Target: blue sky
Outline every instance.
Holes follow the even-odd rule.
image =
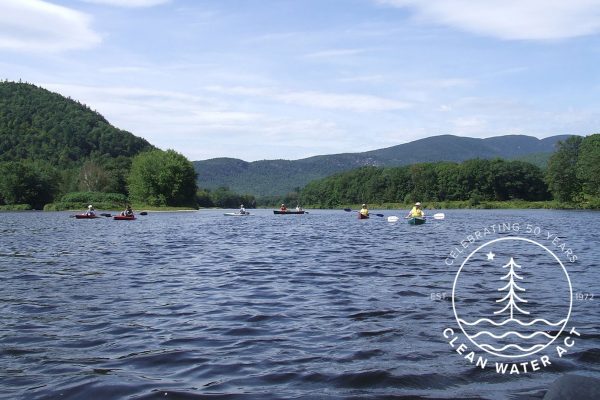
[[[541,138],[558,134],[588,134],[600,132],[600,0],[422,0],[0,0],[0,79],[27,81],[78,100],[103,114],[114,125],[145,138],[162,149],[172,148],[195,160],[217,157],[235,157],[250,161],[277,158],[294,159],[321,154],[365,151],[441,134],[481,137],[523,133]]]

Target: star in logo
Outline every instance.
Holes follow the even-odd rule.
[[[487,260],[492,260],[493,262],[495,255],[492,251],[491,251],[485,255],[487,255]]]

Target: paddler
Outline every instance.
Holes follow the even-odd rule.
[[[246,214],[246,212],[245,208],[243,204],[241,204],[239,212],[239,214]]]
[[[281,204],[280,211],[285,211],[283,212],[287,211],[287,209],[285,205],[286,204]]]
[[[95,210],[93,206],[92,205],[88,205],[88,209],[86,213],[87,216],[95,216]]]
[[[366,204],[362,204],[362,209],[358,212],[365,217],[369,217],[369,213],[368,208]]]
[[[123,216],[129,216],[129,217],[134,215],[132,210],[131,205],[127,204],[125,211],[124,211],[120,214]]]
[[[411,210],[406,217],[407,218],[421,218],[425,217],[425,215],[421,207],[421,203],[417,201]]]

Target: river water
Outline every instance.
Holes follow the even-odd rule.
[[[14,399],[87,398],[108,399],[231,398],[235,399],[326,398],[330,399],[421,398],[523,399],[541,398],[552,381],[566,372],[600,377],[599,237],[600,213],[557,211],[445,210],[445,220],[430,220],[423,226],[409,226],[403,220],[390,224],[384,216],[359,221],[354,213],[334,210],[312,210],[307,215],[278,216],[267,210],[253,210],[249,217],[227,217],[219,210],[150,214],[134,221],[78,220],[63,212],[0,213],[0,397]],[[557,340],[545,350],[552,364],[528,373],[496,373],[493,355],[483,370],[455,351],[461,342],[478,357],[485,354],[462,335],[453,311],[452,291],[457,272],[466,255],[490,239],[522,236],[546,246],[563,263],[572,287],[572,308],[564,332],[548,330]],[[543,310],[565,310],[564,286],[554,286],[541,267],[528,276],[541,294],[529,297],[531,304],[550,304]],[[475,281],[484,275],[460,273],[481,300],[471,301],[461,296],[463,313],[471,313],[495,291]],[[541,259],[534,248],[517,244],[509,250],[522,265]],[[570,336],[575,342],[561,358],[552,349]],[[386,215],[404,215],[399,211],[378,211]],[[450,327],[458,339],[451,345]],[[580,337],[567,332],[574,326]]]

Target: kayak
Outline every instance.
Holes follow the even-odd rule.
[[[247,216],[251,214],[248,212],[243,213],[237,212],[231,212],[229,213],[224,213],[225,216]]]
[[[96,215],[80,214],[78,214],[74,216],[76,217],[74,218],[79,219],[91,219],[100,218]]]
[[[358,215],[358,219],[369,219],[369,216],[368,215],[364,215],[359,212]]]
[[[426,220],[425,218],[418,217],[414,217],[407,220],[410,225],[420,225],[425,224]]]
[[[137,218],[133,215],[129,216],[118,215],[113,217],[114,220],[134,220]]]
[[[280,210],[273,210],[274,214],[305,214],[305,211],[303,210],[299,211],[293,210],[289,211],[291,210],[284,211]]]

